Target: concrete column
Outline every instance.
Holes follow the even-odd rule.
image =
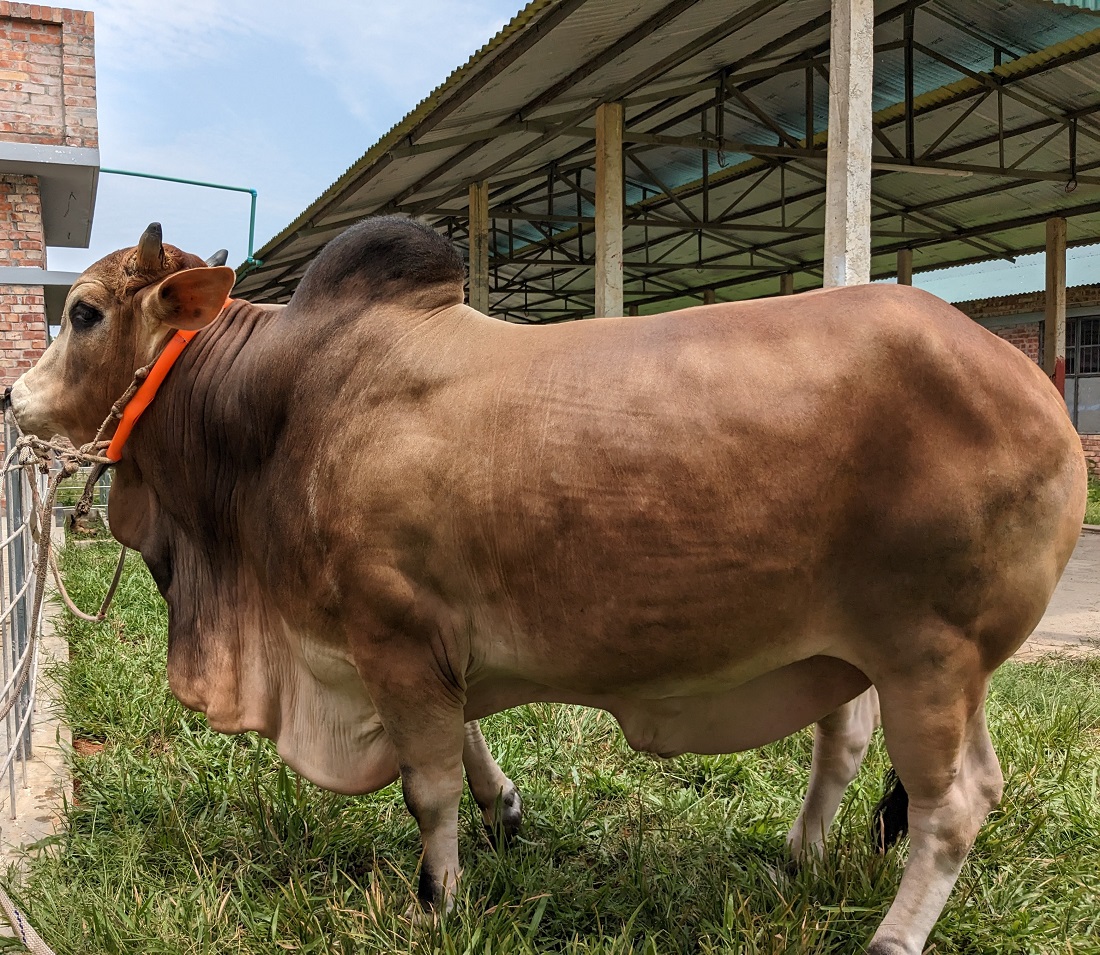
[[[874,2],[870,0],[832,0],[829,82],[829,113],[824,262],[824,287],[867,283],[870,276],[870,243]]]
[[[1046,221],[1046,286],[1044,340],[1044,369],[1053,381],[1060,394],[1065,395],[1066,315],[1066,219],[1059,217],[1052,217]]]
[[[595,317],[621,316],[623,312],[623,205],[624,201],[622,148],[623,144],[623,107],[621,103],[603,103],[596,110],[596,197],[595,220],[596,246],[595,295]]]
[[[703,305],[710,305],[715,304],[716,296],[714,289],[708,289],[703,290]]]
[[[780,295],[790,295],[794,293],[794,278],[792,273],[785,273],[780,276]]]
[[[904,248],[897,251],[897,284],[901,285],[912,286],[912,249],[908,248]]]
[[[469,306],[484,314],[488,314],[489,308],[489,221],[488,182],[484,180],[470,184],[469,192]]]

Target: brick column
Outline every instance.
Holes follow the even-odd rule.
[[[98,146],[94,56],[94,21],[91,12],[0,0],[0,147],[12,142],[26,147],[59,147],[63,150],[92,151]],[[58,223],[57,207],[65,211],[76,197],[52,180],[51,164],[63,162],[47,150],[39,155],[26,152],[6,156],[0,170],[0,266],[46,268],[46,216],[50,244],[75,246],[88,239]],[[47,345],[45,300],[42,286],[0,285],[0,389],[14,381],[40,357]],[[86,180],[85,188],[94,204],[94,180]],[[90,197],[82,195],[79,200],[87,204]]]
[[[42,286],[0,286],[0,387],[7,387],[36,362],[47,346],[46,318],[44,292]],[[43,229],[41,201],[36,177],[3,173],[0,177],[0,266],[19,266],[46,267],[46,249]]]
[[[89,147],[98,146],[94,55],[94,22],[91,12],[0,0],[0,139],[29,143]]]

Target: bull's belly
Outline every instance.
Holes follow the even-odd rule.
[[[693,667],[687,675],[630,685],[608,672],[601,679],[590,669],[583,679],[549,680],[509,668],[476,670],[468,675],[466,721],[518,705],[540,701],[574,703],[607,710],[617,718],[631,747],[667,757],[686,752],[713,754],[747,750],[783,737],[813,723],[870,685],[862,670],[837,658],[819,654],[790,662],[782,660],[770,666],[757,658],[750,670],[742,666],[705,672]],[[205,712],[214,730],[231,733],[253,730],[274,740],[281,757],[299,774],[325,788],[349,794],[372,792],[398,778],[398,759],[372,698],[353,663],[338,649],[284,623],[266,634],[262,652],[246,653],[231,666],[215,666],[200,688],[182,684],[169,665],[171,688],[182,701]]]
[[[633,694],[577,692],[561,687],[550,687],[526,680],[490,679],[469,688],[466,719],[474,719],[523,703],[539,701],[572,703],[603,709],[615,715],[629,744],[637,750],[669,758],[683,753],[718,754],[748,750],[782,738],[814,723],[866,689],[871,682],[859,669],[834,657],[814,656],[763,674],[743,683],[723,686],[717,678],[707,692],[694,691],[657,697]]]
[[[858,668],[833,657],[815,656],[760,675],[739,685],[723,685],[716,679],[708,691],[650,697],[634,694],[580,692],[497,675],[469,686],[465,719],[470,720],[522,704],[541,701],[579,704],[606,710],[615,716],[632,748],[670,758],[683,753],[719,754],[754,748],[786,736],[814,722],[863,691],[870,683]],[[231,716],[215,707],[206,711],[213,727],[224,732],[257,731],[275,741],[280,755],[297,773],[325,788],[350,795],[374,791],[398,778],[397,756],[369,695],[353,666],[336,655],[311,648],[309,641],[284,658],[266,689],[275,696],[263,710],[280,715],[273,720],[246,706]]]

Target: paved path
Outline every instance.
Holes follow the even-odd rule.
[[[1033,657],[1046,652],[1100,652],[1100,531],[1085,530],[1082,535],[1044,616],[1035,631],[1018,653],[1019,658]]]

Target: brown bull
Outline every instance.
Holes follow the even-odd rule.
[[[236,303],[218,318],[234,274],[160,243],[159,228],[93,266],[73,285],[60,338],[14,388],[12,402],[23,429],[87,441],[138,368],[158,352],[173,327],[202,328],[129,440],[111,493],[110,520],[116,537],[141,552],[170,608],[170,688],[221,732],[257,731],[274,739],[288,764],[319,785],[350,794],[375,790],[399,777],[425,846],[419,894],[424,906],[447,906],[460,873],[456,831],[464,768],[487,822],[511,832],[519,824],[520,796],[489,754],[475,720],[530,700],[581,703],[613,712],[633,747],[662,755],[742,751],[818,723],[809,793],[788,840],[796,859],[818,851],[881,714],[887,748],[910,798],[911,847],[898,895],[870,945],[873,953],[920,953],[983,820],[1002,795],[1002,776],[983,717],[988,678],[1038,623],[1080,531],[1086,484],[1082,449],[1058,395],[1034,363],[942,301],[909,287],[865,286],[645,316],[528,328],[492,320],[463,305],[463,265],[451,246],[428,228],[392,217],[360,223],[324,249],[285,308]]]

